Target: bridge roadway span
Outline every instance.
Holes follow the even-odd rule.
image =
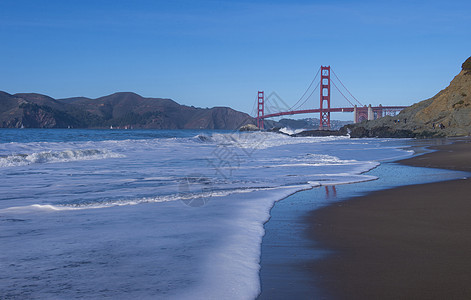
[[[267,114],[259,116],[259,118],[263,119],[267,118],[287,115],[302,114],[314,113],[327,112],[354,112],[355,108],[353,107],[346,107],[344,108],[327,108],[319,109],[321,108],[316,109],[298,110],[282,112],[273,113],[271,114]],[[405,106],[380,106],[376,107],[372,107],[373,110],[401,110],[405,108]],[[366,109],[366,107],[357,107],[360,109]]]

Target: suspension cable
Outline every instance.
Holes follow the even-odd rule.
[[[345,96],[336,85],[334,82],[335,81],[331,81],[334,86],[339,92],[350,104],[350,105],[354,106],[354,104],[346,97]]]
[[[289,107],[288,111],[294,110],[293,109],[303,98],[307,93],[315,81],[317,77],[318,76],[321,69],[320,66],[314,78],[311,82],[310,84],[304,93],[296,103],[290,108]],[[301,105],[302,106],[306,101]],[[309,98],[308,96],[307,100]],[[311,94],[312,96],[312,93]]]
[[[269,104],[270,104],[268,96],[267,98],[265,98],[264,102],[264,106],[265,114],[271,114],[272,112],[272,111]]]
[[[302,107],[310,98],[317,89],[319,86],[320,85],[316,85],[316,87],[311,93],[305,100],[302,104],[297,107],[296,110]]]
[[[353,96],[353,95],[345,86],[335,73],[331,67],[332,72],[337,79],[340,83],[345,89],[356,101],[360,106],[362,106],[364,105]]]
[[[258,111],[258,96],[256,97],[255,98],[255,99],[252,111],[250,115],[256,117],[257,117],[258,113],[257,111],[257,116],[256,113],[256,106]]]

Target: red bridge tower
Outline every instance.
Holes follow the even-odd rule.
[[[320,92],[320,130],[326,129],[330,129],[330,100],[331,96],[330,81],[330,66],[321,66]],[[326,106],[323,105],[326,104]]]
[[[264,112],[264,91],[258,91],[258,98],[257,105],[258,107],[257,112],[258,110],[257,119],[257,127],[260,129],[264,129],[264,118],[263,120]]]

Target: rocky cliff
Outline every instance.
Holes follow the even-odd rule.
[[[56,99],[40,94],[19,94],[11,95],[5,92],[0,92],[0,127],[7,128],[66,128],[70,127],[77,128],[108,128],[112,126],[116,128],[144,128],[167,129],[223,129],[234,130],[245,124],[255,124],[254,119],[245,113],[239,112],[227,107],[199,108],[181,105],[170,99],[154,98],[146,98],[134,93],[117,93],[95,99],[82,97],[62,99]]]
[[[359,124],[348,125],[342,128],[341,131],[350,133],[352,137],[425,137],[466,136],[471,135],[471,56],[462,65],[462,70],[451,82],[449,86],[433,97],[415,104],[405,109],[398,115],[394,117],[385,117],[372,121],[365,121]]]

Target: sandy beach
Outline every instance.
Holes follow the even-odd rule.
[[[471,299],[471,179],[462,179],[436,183],[406,186],[374,192],[313,211],[308,217],[310,237],[317,242],[316,246],[331,252],[325,258],[311,261],[310,266],[312,276],[321,288],[325,299]],[[400,163],[412,166],[430,167],[466,171],[471,171],[471,143],[467,140],[462,140],[450,145],[432,147],[438,151],[401,161]]]

